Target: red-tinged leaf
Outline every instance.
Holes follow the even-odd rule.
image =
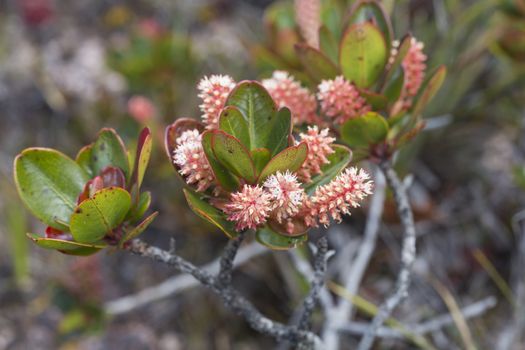
[[[119,243],[119,247],[123,248],[121,247],[125,244],[124,243],[130,240],[135,238],[145,231],[147,227],[148,227],[158,214],[158,212],[155,212],[149,216],[140,223],[140,224],[126,232],[125,234]]]
[[[424,108],[431,100],[436,94],[439,90],[445,79],[447,70],[445,66],[441,65],[435,70],[434,74],[429,77],[426,81],[421,88],[417,98],[414,103],[414,106],[411,112],[413,116],[417,118],[421,113]]]
[[[20,197],[24,203],[35,216],[49,226],[62,230],[67,231],[70,217],[76,206],[77,199],[89,178],[85,171],[75,162],[65,155],[55,150],[43,148],[31,148],[25,150],[15,158],[14,167],[14,179]]]
[[[266,165],[267,165],[271,158],[271,155],[269,150],[265,148],[259,148],[251,151],[251,155],[256,169],[257,174],[259,174]]]
[[[337,76],[339,72],[337,67],[327,56],[317,49],[316,49],[305,44],[296,44],[295,49],[300,60],[304,68],[312,78],[317,83],[324,79],[333,79]]]
[[[124,174],[120,168],[112,167],[107,167],[101,172],[100,177],[102,178],[104,187],[115,187],[126,188],[126,180]]]
[[[282,235],[274,231],[268,227],[264,227],[256,231],[256,237],[257,241],[261,244],[271,249],[276,250],[286,250],[290,249],[295,248],[300,245],[307,241],[307,236],[306,234],[299,236],[294,237]]]
[[[212,224],[217,227],[222,231],[230,238],[236,237],[238,234],[235,230],[233,222],[227,220],[225,215],[223,212],[206,202],[201,195],[185,188],[183,191],[187,201],[190,207],[198,216]]]
[[[268,225],[272,230],[281,235],[291,237],[295,237],[305,235],[309,229],[301,218],[293,218],[292,221],[293,225],[293,229],[290,233],[288,230],[288,226],[287,221],[280,223],[275,220],[269,220]]]
[[[254,183],[257,177],[254,164],[249,151],[241,143],[238,139],[222,131],[218,131],[213,134],[212,143],[212,147],[213,153],[218,161],[231,172],[237,176],[244,179],[249,183]]]
[[[233,106],[227,106],[221,111],[219,119],[219,129],[237,138],[247,149],[251,149],[251,143],[249,131],[247,122],[243,115],[239,109]]]
[[[147,166],[148,165],[152,149],[152,138],[150,130],[146,126],[141,132],[139,136],[138,141],[135,160],[132,181],[132,185],[136,185],[135,186],[137,193],[142,183]],[[138,200],[138,196],[136,199]]]
[[[68,251],[75,250],[79,248],[90,248],[101,249],[107,246],[107,244],[103,242],[87,243],[83,243],[55,238],[48,238],[37,235],[31,233],[27,233],[27,237],[33,241],[34,243],[43,248],[60,250],[63,251]]]
[[[176,169],[176,165],[172,161],[173,154],[177,146],[176,143],[176,139],[185,131],[190,130],[197,129],[200,133],[204,131],[204,125],[196,120],[188,118],[180,118],[170,125],[165,129],[165,148],[168,158]]]
[[[305,142],[301,142],[299,145],[290,147],[282,151],[272,158],[260,174],[258,182],[262,182],[269,176],[277,172],[277,171],[284,172],[288,170],[292,172],[295,172],[300,169],[306,158],[308,154],[308,147]]]
[[[214,153],[212,148],[212,144],[215,133],[220,132],[217,130],[210,130],[202,133],[202,144],[204,152],[214,174],[214,176],[220,186],[225,190],[230,192],[236,190],[239,186],[239,182],[235,176],[217,159]]]

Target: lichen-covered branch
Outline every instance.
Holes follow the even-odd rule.
[[[231,283],[226,284],[220,281],[220,276],[215,276],[194,265],[173,252],[164,250],[157,247],[151,246],[143,241],[137,239],[132,241],[126,249],[137,255],[145,257],[161,262],[170,266],[181,272],[190,274],[202,284],[207,287],[220,297],[226,306],[245,319],[252,328],[258,332],[272,337],[279,341],[286,341],[292,344],[301,344],[303,348],[313,349],[322,348],[322,342],[314,333],[297,329],[272,320],[263,315],[245,298],[236,290],[232,287]],[[233,260],[241,239],[236,243],[230,242],[223,258],[225,262],[224,266],[228,266],[228,260]]]
[[[390,316],[393,311],[407,295],[411,279],[412,266],[415,260],[416,254],[416,233],[412,211],[409,202],[405,187],[398,177],[390,162],[381,162],[380,167],[386,178],[387,182],[393,193],[397,206],[397,211],[403,227],[403,239],[401,255],[401,269],[398,275],[394,291],[380,307],[369,328],[359,344],[358,350],[367,350],[372,347],[378,328],[381,327],[385,320]]]
[[[309,293],[305,298],[299,311],[299,315],[297,325],[300,330],[309,330],[309,321],[312,313],[319,299],[319,295],[324,283],[325,274],[326,274],[327,263],[328,241],[325,235],[317,241],[317,251],[315,252],[315,256],[313,264],[313,279],[311,282],[311,287]]]
[[[239,249],[239,248],[243,241],[245,236],[245,232],[241,232],[238,236],[228,241],[228,243],[224,250],[220,260],[220,270],[218,276],[218,280],[221,284],[225,285],[229,285],[231,282],[234,263],[233,263]]]

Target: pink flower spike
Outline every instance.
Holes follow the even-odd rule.
[[[403,60],[402,65],[404,69],[405,79],[402,93],[402,97],[405,101],[405,108],[410,107],[412,100],[412,98],[416,96],[423,82],[425,74],[426,66],[425,62],[427,57],[423,52],[424,44],[418,41],[414,38],[411,38],[411,46],[407,54]]]
[[[328,184],[318,187],[313,195],[305,204],[304,216],[306,225],[316,227],[318,226],[317,221],[327,227],[330,223],[330,217],[334,220],[339,222],[342,220],[341,215],[344,214],[350,215],[350,207],[359,207],[359,202],[372,193],[373,184],[368,173],[365,170],[352,167],[346,169]]]
[[[230,76],[224,75],[213,75],[211,76],[202,78],[197,87],[199,91],[198,97],[202,100],[202,104],[199,106],[202,112],[202,119],[208,129],[218,129],[218,120],[220,112],[222,109],[230,92],[235,86],[235,82]]]
[[[371,108],[359,93],[356,87],[342,76],[338,76],[333,80],[323,80],[320,85],[319,83],[317,96],[320,101],[321,110],[324,115],[333,119],[335,123],[342,124],[349,119],[358,117],[371,110]]]
[[[197,186],[197,191],[202,192],[206,190],[214,181],[214,175],[209,164],[202,147],[201,138],[202,138],[197,129],[184,131],[176,141],[178,146],[174,151],[173,158],[173,162],[180,168],[179,173],[186,178],[185,179],[188,184],[193,184]]]
[[[265,223],[271,211],[271,195],[258,185],[256,186],[244,185],[241,192],[231,193],[231,199],[230,203],[226,204],[223,210],[228,216],[227,220],[236,222],[236,230],[241,231],[245,229],[254,229],[258,226]]]
[[[292,116],[293,125],[298,125],[304,123],[312,124],[313,123],[318,123],[319,118],[316,112],[317,110],[317,103],[314,95],[307,89],[301,86],[301,84],[292,76],[287,72],[283,71],[274,71],[271,78],[263,80],[262,84],[268,91],[277,104],[279,108],[286,107],[290,109]]]
[[[305,195],[304,190],[301,188],[296,176],[287,170],[284,174],[280,172],[270,176],[264,182],[263,187],[271,194],[271,204],[272,216],[274,216],[279,223],[282,223],[284,219],[287,219],[296,215],[302,207],[302,203]]]
[[[294,3],[295,13],[295,17],[302,35],[307,44],[315,48],[319,48],[319,30],[321,18],[321,5],[320,0],[295,0]]]
[[[319,132],[317,125],[312,127],[308,127],[307,133],[300,133],[300,140],[306,142],[308,149],[308,155],[302,167],[298,172],[301,179],[306,182],[310,181],[312,176],[321,173],[321,166],[329,163],[327,156],[335,152],[331,146],[336,139],[328,135],[329,129],[326,128]]]

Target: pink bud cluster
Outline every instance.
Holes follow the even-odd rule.
[[[325,116],[333,119],[336,124],[342,124],[349,119],[358,117],[371,110],[371,107],[367,104],[365,99],[360,94],[356,87],[342,76],[339,76],[332,80],[323,80],[319,86],[317,96],[320,102],[321,110]]]
[[[328,184],[318,187],[312,197],[306,194],[304,184],[312,181],[312,177],[322,173],[322,167],[330,162],[328,157],[335,152],[332,146],[336,138],[329,136],[329,129],[321,129],[316,125],[308,127],[306,132],[300,133],[298,142],[304,142],[308,147],[308,152],[305,162],[297,172],[277,172],[269,176],[259,184],[251,184],[241,181],[241,187],[237,192],[229,193],[220,189],[202,146],[202,136],[197,129],[183,131],[175,141],[176,145],[172,155],[172,159],[178,170],[188,184],[194,186],[197,191],[204,192],[211,188],[212,192],[219,197],[210,202],[225,213],[228,220],[234,222],[236,230],[256,229],[268,223],[282,227],[292,234],[296,228],[317,227],[319,223],[328,226],[331,219],[340,221],[343,214],[349,214],[352,207],[356,207],[372,190],[372,182],[365,171],[354,168],[347,169]],[[316,97],[286,72],[276,71],[273,76],[262,83],[280,107],[286,106],[291,110],[295,123],[311,123],[318,119]],[[319,87],[318,96],[321,102],[321,110],[328,116],[341,123],[349,118],[358,117],[370,108],[359,94],[356,88],[341,77],[328,81],[324,81]],[[229,94],[235,86],[234,80],[227,76],[214,75],[202,79],[198,86],[202,103],[203,120],[207,129],[218,129],[218,118]]]
[[[295,78],[285,71],[274,71],[271,78],[262,81],[262,85],[266,88],[278,106],[279,107],[286,107],[290,109],[294,124],[298,125],[304,123],[316,123],[320,120],[317,115],[317,103],[314,95],[310,93],[308,89],[304,88]]]
[[[230,76],[224,75],[213,75],[211,76],[202,78],[197,87],[199,91],[198,97],[202,100],[202,104],[199,106],[202,112],[202,119],[208,129],[218,129],[219,116],[229,94],[235,86],[235,82]]]
[[[394,115],[400,111],[409,109],[412,105],[413,99],[418,93],[424,80],[425,74],[427,56],[423,53],[424,44],[412,37],[410,41],[410,47],[401,64],[404,71],[404,82],[400,97],[392,109],[391,114]],[[398,53],[400,42],[396,40],[392,44],[392,48],[387,68],[390,68],[394,61]]]
[[[256,186],[244,185],[241,191],[231,194],[230,203],[225,205],[224,211],[228,216],[228,220],[236,222],[236,228],[239,232],[245,229],[254,229],[261,224],[265,223],[271,211],[271,195],[260,186]]]
[[[204,152],[201,141],[202,138],[197,129],[184,131],[176,141],[177,147],[174,151],[173,156],[173,161],[179,169],[179,173],[184,176],[187,183],[196,185],[197,191],[202,192],[206,190],[214,181],[214,175],[209,164]]]
[[[307,44],[315,48],[319,48],[319,31],[321,16],[321,5],[320,0],[295,0],[294,3],[296,18],[301,33]]]
[[[407,54],[403,60],[402,65],[405,71],[405,83],[403,88],[407,97],[412,97],[416,96],[419,89],[423,83],[423,79],[425,78],[425,73],[427,56],[423,52],[424,45],[421,41],[417,41],[415,37],[410,42],[410,48]]]
[[[330,217],[334,220],[338,222],[342,221],[341,214],[350,214],[350,207],[359,207],[359,202],[372,193],[372,188],[373,184],[367,172],[362,169],[358,170],[355,166],[345,170],[328,184],[318,187],[313,196],[309,198],[305,205],[304,216],[306,225],[312,227],[318,227],[317,221],[327,227],[330,223]]]
[[[409,107],[412,103],[412,99],[416,96],[423,82],[425,74],[426,66],[425,62],[427,58],[423,51],[424,45],[423,43],[418,41],[414,38],[412,38],[410,48],[402,63],[405,74],[405,79],[401,98],[404,100],[405,108]]]
[[[241,191],[231,194],[230,201],[223,209],[229,220],[236,222],[236,230],[254,229],[263,225],[269,220],[273,219],[280,223],[285,223],[290,234],[294,227],[293,220],[303,220],[306,227],[317,227],[319,222],[326,227],[330,224],[330,219],[340,222],[343,214],[349,215],[351,207],[358,207],[360,202],[371,193],[373,184],[366,171],[355,168],[348,168],[336,178],[329,183],[317,188],[313,196],[308,197],[294,174],[288,172],[284,173],[278,172],[267,179],[262,186],[256,185],[244,185]]]
[[[301,179],[306,182],[310,182],[313,175],[321,174],[321,166],[329,163],[327,156],[335,152],[334,151],[331,146],[336,139],[328,135],[329,129],[326,128],[319,132],[317,125],[312,127],[308,127],[307,133],[300,133],[299,137],[301,142],[306,142],[309,151],[305,161],[298,173]]]

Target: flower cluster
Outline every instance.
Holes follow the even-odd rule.
[[[324,128],[320,133],[317,126],[312,127],[308,127],[307,133],[300,133],[300,140],[306,142],[309,150],[307,157],[303,165],[299,171],[299,176],[306,182],[310,182],[312,175],[316,175],[321,173],[321,167],[324,165],[329,163],[327,156],[335,152],[330,145],[335,141],[335,138],[328,136],[329,130]]]
[[[231,194],[230,202],[225,205],[224,211],[228,216],[228,220],[236,222],[236,228],[239,232],[245,229],[254,229],[258,226],[266,222],[271,210],[271,195],[259,186],[244,185],[241,191]]]
[[[314,95],[310,93],[308,89],[305,88],[288,73],[284,71],[275,71],[270,79],[266,79],[262,81],[263,86],[267,89],[270,94],[279,107],[287,107],[291,111],[294,124],[311,123],[315,123],[319,121],[317,114],[317,103]]]
[[[218,128],[218,121],[219,115],[229,94],[235,85],[235,83],[231,77],[226,75],[211,75],[213,76],[203,78],[198,85],[199,94],[198,97],[202,100],[202,104],[199,106],[202,112],[202,119],[208,129],[214,129]]]
[[[319,35],[321,4],[320,0],[295,0],[294,5],[296,17],[296,20],[301,31],[302,36],[309,45],[315,48],[319,48]]]
[[[333,145],[335,138],[330,135],[329,129],[320,129],[317,125],[307,126],[306,131],[298,133],[297,139],[289,145],[305,144],[307,151],[303,164],[295,171],[277,171],[263,178],[251,182],[241,179],[238,187],[232,193],[222,189],[218,191],[219,185],[203,147],[201,129],[186,129],[178,134],[171,156],[174,164],[187,183],[197,191],[209,195],[209,203],[224,212],[226,219],[235,223],[235,230],[257,229],[268,224],[290,234],[299,234],[310,227],[316,227],[320,223],[326,226],[330,224],[330,219],[340,221],[343,214],[349,214],[350,208],[355,207],[371,192],[372,182],[365,171],[352,168],[344,170],[339,176],[323,186],[318,186],[313,195],[308,195],[306,191],[307,185],[316,179],[317,175],[323,174],[323,167],[330,164],[330,155],[336,153]],[[314,95],[287,73],[278,71],[274,73],[271,79],[264,80],[262,84],[279,107],[287,107],[291,110],[295,124],[308,123],[317,118],[317,103]],[[218,118],[225,104],[229,94],[235,86],[232,79],[226,76],[212,76],[202,80],[198,86],[203,103],[203,121],[209,133],[218,128]],[[335,80],[323,82],[322,87],[332,84],[332,88],[320,88],[326,107],[329,100],[344,112],[332,115],[337,118],[354,117],[367,108],[353,86],[340,77]],[[354,102],[351,117],[348,113],[349,106],[329,96],[331,91],[342,99],[352,95]],[[342,84],[347,90],[335,88],[336,84]]]
[[[195,184],[197,187],[197,191],[203,192],[214,182],[214,175],[209,164],[204,152],[201,141],[201,136],[196,128],[195,130],[188,130],[182,133],[180,137],[175,140],[178,146],[175,150],[173,156],[173,162],[180,168],[179,173],[186,178],[185,179],[188,184]]]
[[[412,37],[410,41],[410,47],[406,55],[401,63],[404,71],[404,82],[399,99],[393,109],[395,114],[402,109],[406,110],[411,107],[413,99],[418,93],[423,83],[425,76],[427,56],[423,53],[424,44]],[[392,48],[388,64],[390,66],[394,61],[398,53],[400,42],[396,40],[392,44]]]
[[[412,38],[410,48],[402,63],[405,73],[405,79],[402,94],[402,98],[404,101],[405,107],[410,107],[412,100],[412,98],[416,96],[422,84],[424,79],[426,66],[425,62],[427,57],[423,52],[424,44],[418,41],[414,38]]]
[[[305,203],[304,217],[307,226],[317,226],[317,220],[326,227],[330,222],[330,217],[334,220],[338,222],[342,221],[341,214],[350,214],[350,207],[359,207],[359,202],[372,193],[372,182],[368,173],[362,169],[358,170],[357,168],[353,167],[347,169],[328,184],[318,187],[312,197]]]
[[[244,185],[241,191],[231,194],[230,202],[225,205],[224,211],[228,216],[228,220],[236,222],[236,230],[253,229],[264,224],[269,220],[275,220],[279,223],[285,223],[289,233],[293,233],[294,221],[303,221],[306,227],[317,227],[319,222],[326,227],[330,224],[330,218],[340,223],[343,214],[350,215],[350,208],[357,207],[364,198],[371,194],[373,184],[367,172],[353,167],[347,169],[328,184],[318,187],[312,197],[307,196],[296,176],[289,172],[284,173],[279,172],[267,178],[262,187],[258,185]]]
[[[358,117],[371,110],[365,99],[360,95],[356,87],[342,76],[339,76],[332,80],[326,80],[322,81],[318,88],[318,92],[317,96],[320,101],[321,109],[324,115],[333,119],[336,124],[342,124],[349,119]]]

